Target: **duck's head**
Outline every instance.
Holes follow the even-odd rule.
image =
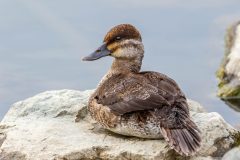
[[[107,56],[111,56],[117,59],[118,60],[139,60],[141,61],[143,57],[144,50],[141,36],[138,30],[133,26],[129,24],[121,24],[114,27],[107,33],[105,37],[102,45],[94,52],[88,56],[84,57],[83,60],[86,61],[92,61]]]

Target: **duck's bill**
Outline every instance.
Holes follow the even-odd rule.
[[[104,43],[103,45],[99,47],[96,51],[89,55],[81,59],[84,61],[91,61],[96,60],[103,57],[110,55],[112,53],[107,49],[107,45]]]

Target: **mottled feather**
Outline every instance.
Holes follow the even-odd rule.
[[[171,79],[162,74],[154,72],[141,72],[138,74],[118,74],[111,77],[102,85],[98,89],[96,94],[98,103],[99,103],[110,108],[112,112],[119,115],[123,115],[123,114],[135,111],[145,110],[159,108],[163,106],[171,106],[175,103],[183,103],[184,110],[188,111],[184,96],[175,82]]]
[[[154,115],[158,121],[164,137],[171,147],[177,151],[181,154],[186,155],[193,155],[200,146],[201,139],[199,135],[199,131],[196,125],[190,120],[188,107],[185,96],[179,88],[175,81],[166,76],[166,75],[155,72],[141,72],[137,74],[128,73],[130,74],[118,74],[114,75],[105,81],[105,83],[100,86],[95,93],[95,98],[99,104],[109,107],[110,111],[116,115],[120,116],[128,113],[132,113],[149,110],[153,111]]]

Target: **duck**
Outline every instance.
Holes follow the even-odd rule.
[[[90,97],[88,103],[88,110],[92,118],[95,120],[104,128],[120,135],[136,137],[147,139],[165,139],[169,147],[181,155],[188,156],[194,155],[199,149],[201,145],[201,132],[195,123],[191,120],[189,112],[189,107],[185,96],[175,81],[162,73],[151,71],[141,71],[142,62],[144,55],[144,47],[141,35],[137,28],[130,24],[120,24],[110,29],[105,36],[101,46],[91,54],[81,59],[84,61],[92,61],[109,56],[115,58],[110,69],[100,82],[94,92]]]

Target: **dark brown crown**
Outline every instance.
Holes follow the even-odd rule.
[[[121,24],[119,25],[118,25],[112,28],[106,35],[104,39],[104,42],[109,43],[113,42],[114,41],[118,38],[120,37],[122,39],[134,39],[142,41],[141,36],[139,32],[135,27],[130,24]]]

